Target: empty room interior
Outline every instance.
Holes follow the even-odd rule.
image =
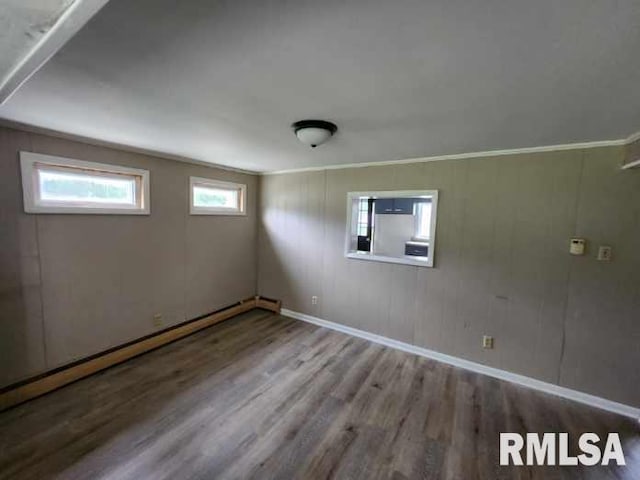
[[[0,479],[421,479],[448,480],[551,479],[636,480],[640,478],[640,1],[600,1],[294,0],[0,0]]]

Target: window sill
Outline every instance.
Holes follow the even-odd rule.
[[[150,208],[147,206],[141,208],[133,207],[128,208],[124,207],[111,206],[107,207],[85,206],[70,206],[33,204],[35,205],[25,205],[25,213],[34,214],[80,214],[103,215],[150,215]]]
[[[346,258],[368,261],[399,264],[422,267],[433,267],[433,263],[429,257],[415,257],[409,256],[397,257],[393,257],[378,255],[367,253],[349,252],[345,254]]]
[[[190,210],[190,215],[204,216],[208,215],[213,216],[245,216],[248,214],[244,211],[232,210],[221,210],[205,209],[201,209],[193,206]]]

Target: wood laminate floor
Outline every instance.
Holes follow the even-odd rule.
[[[634,421],[308,324],[261,311],[257,309],[0,414],[0,479],[248,479],[415,479],[640,479],[640,432]],[[498,467],[498,433],[507,431],[569,432],[573,441],[583,431],[621,432],[628,466],[608,468],[552,467]]]

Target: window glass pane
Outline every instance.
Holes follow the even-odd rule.
[[[194,206],[199,207],[227,208],[232,209],[239,209],[239,191],[236,189],[227,189],[211,187],[208,187],[193,185],[193,202]]]
[[[432,202],[422,202],[417,204],[417,220],[416,237],[420,238],[429,239],[430,237],[431,211]]]
[[[118,178],[103,176],[98,174],[66,172],[51,170],[39,169],[38,174],[40,197],[41,201],[72,203],[95,203],[99,204],[136,205],[136,183],[135,178]]]
[[[357,219],[358,224],[357,228],[358,230],[357,234],[360,236],[367,236],[368,222],[368,200],[363,198],[359,200],[358,211],[358,221]]]

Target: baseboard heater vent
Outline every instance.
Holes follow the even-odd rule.
[[[237,315],[258,308],[274,312],[280,313],[281,302],[255,296],[205,316],[197,318],[128,343],[74,363],[17,383],[0,390],[0,411],[48,393],[61,387],[115,365],[211,326]]]
[[[260,296],[256,296],[255,299],[256,304],[256,308],[260,308],[265,310],[272,311],[279,314],[281,309],[281,300],[275,300]]]

